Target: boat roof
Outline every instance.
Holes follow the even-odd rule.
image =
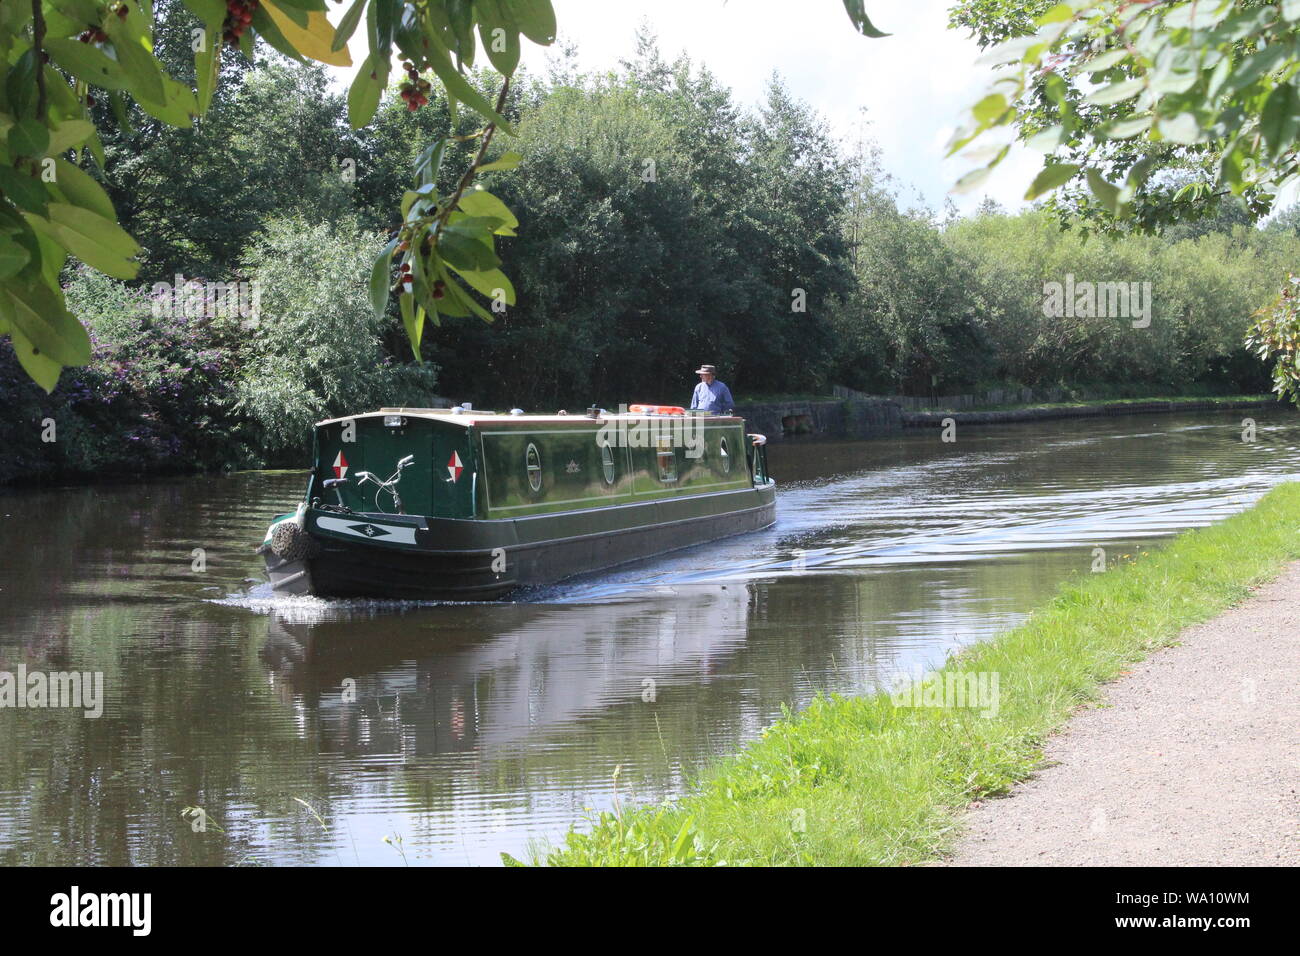
[[[553,413],[511,414],[485,410],[454,408],[385,407],[377,411],[338,417],[317,422],[317,427],[349,421],[398,414],[406,416],[442,420],[466,426],[495,423],[571,423],[599,421],[627,421],[693,419],[705,419],[713,421],[741,421],[741,416],[706,413],[668,414],[630,413],[622,414],[601,409],[598,419],[589,417],[585,410],[575,413],[559,412]]]

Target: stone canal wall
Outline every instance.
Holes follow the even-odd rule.
[[[746,419],[748,431],[763,433],[772,441],[807,436],[826,438],[866,439],[900,433],[907,428],[939,427],[949,418],[960,424],[1003,424],[1042,420],[1156,413],[1192,412],[1210,410],[1243,410],[1277,405],[1274,399],[1224,400],[1178,400],[1051,406],[979,411],[936,410],[932,411],[908,410],[893,398],[852,397],[839,400],[794,400],[737,404],[737,413]]]
[[[1221,401],[1208,399],[1195,401],[1118,402],[1099,405],[1044,407],[981,411],[950,411],[902,412],[902,422],[905,427],[940,427],[945,419],[951,419],[960,424],[999,424],[1056,419],[1111,416],[1153,413],[1166,413],[1263,408],[1279,404],[1272,399]]]
[[[807,401],[737,403],[736,413],[745,418],[747,430],[764,434],[772,441],[801,436],[811,436],[835,438],[872,438],[902,431],[902,408],[896,403],[883,400]]]

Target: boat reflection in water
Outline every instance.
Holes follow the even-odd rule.
[[[744,584],[653,590],[625,600],[600,604],[497,605],[485,621],[484,607],[440,606],[402,614],[367,617],[364,608],[332,611],[330,617],[307,621],[272,612],[262,656],[288,697],[318,726],[322,750],[355,754],[421,757],[476,751],[483,757],[536,746],[539,736],[567,731],[587,717],[624,707],[642,707],[678,686],[697,690],[721,672],[746,640],[750,595]]]

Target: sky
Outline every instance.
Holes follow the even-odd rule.
[[[964,32],[947,28],[947,0],[866,0],[867,11],[876,27],[892,35],[873,40],[857,34],[839,0],[553,0],[560,34],[556,47],[572,44],[583,72],[607,71],[634,53],[636,28],[646,21],[658,38],[662,56],[669,61],[682,51],[732,89],[738,103],[757,106],[773,70],[780,73],[791,92],[823,116],[838,140],[855,145],[866,120],[865,135],[879,144],[883,169],[890,174],[905,205],[922,204],[940,212],[950,198],[961,212],[969,212],[987,195],[1011,211],[1024,205],[1022,197],[1042,161],[1040,156],[1017,146],[975,194],[951,194],[952,183],[976,165],[960,156],[945,161],[945,146],[965,110],[979,98],[990,77],[987,69],[973,65],[980,49]],[[550,52],[524,40],[524,61],[527,68],[544,72]],[[364,58],[364,29],[349,44],[354,64]]]

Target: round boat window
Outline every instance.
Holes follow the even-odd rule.
[[[605,482],[611,485],[615,482],[616,472],[615,459],[611,448],[609,444],[603,444],[601,447],[602,465]]]
[[[726,473],[730,472],[732,463],[727,440],[724,436],[720,440],[720,455],[722,472]]]
[[[529,485],[532,491],[536,492],[540,490],[542,483],[542,469],[539,452],[534,443],[528,443],[526,454],[526,472]]]

